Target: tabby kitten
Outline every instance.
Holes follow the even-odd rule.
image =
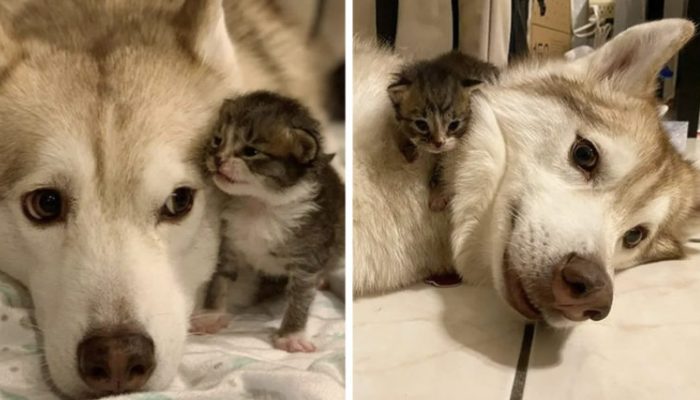
[[[491,64],[479,60],[456,51],[453,51],[429,60],[419,61],[405,66],[398,72],[387,90],[395,112],[395,117],[398,124],[397,137],[397,144],[406,161],[410,163],[416,160],[419,155],[419,150],[427,153],[438,154],[453,150],[458,140],[467,132],[470,113],[470,95],[477,85],[495,78],[498,74],[497,68]],[[442,183],[441,160],[438,155],[430,180],[430,209],[436,211],[444,210],[450,197],[446,192]]]
[[[227,297],[237,295],[226,291],[241,269],[254,270],[262,277],[288,278],[287,291],[287,306],[281,326],[273,337],[274,347],[291,352],[310,352],[316,348],[304,335],[310,307],[321,275],[335,268],[341,260],[344,252],[344,185],[330,163],[334,155],[323,154],[319,124],[298,101],[260,90],[225,102],[209,145],[205,163],[214,185],[228,195],[222,216],[224,229],[219,267],[209,287],[206,307],[224,313],[228,303]],[[209,333],[226,324],[227,320],[208,317],[215,327],[206,326],[206,320],[195,316],[193,320],[194,329]]]

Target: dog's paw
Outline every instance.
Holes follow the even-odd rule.
[[[193,314],[190,319],[190,333],[197,335],[214,334],[227,327],[231,320],[230,314],[223,312],[209,312],[205,313]]]
[[[451,199],[450,195],[441,191],[431,191],[429,199],[429,207],[431,211],[438,212],[442,211],[446,208],[449,203]]]
[[[303,352],[316,352],[316,346],[305,337],[303,333],[296,333],[294,334],[289,334],[282,336],[275,334],[273,337],[273,343],[275,348],[286,351],[290,353]]]

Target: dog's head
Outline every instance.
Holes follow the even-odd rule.
[[[140,9],[124,8],[108,2],[60,2],[36,1],[2,15],[0,27],[0,222],[0,269],[26,284],[34,301],[36,321],[41,332],[49,375],[58,390],[72,397],[161,388],[172,380],[181,356],[196,293],[212,273],[218,248],[218,225],[212,196],[208,192],[199,168],[203,139],[214,123],[219,106],[234,85],[229,78],[235,67],[232,46],[225,28],[221,1],[188,0],[180,10],[152,10],[142,1]]]
[[[495,186],[489,230],[495,256],[490,260],[496,288],[519,313],[531,319],[543,319],[555,326],[571,325],[571,321],[598,320],[606,317],[612,305],[614,272],[631,266],[662,259],[678,258],[683,254],[684,228],[699,200],[699,173],[674,150],[661,127],[653,97],[658,71],[693,36],[694,24],[683,20],[663,20],[631,28],[585,58],[570,62],[554,61],[524,64],[505,72],[497,85],[484,91],[476,101],[475,137],[466,139],[489,144],[481,147],[482,153],[466,153],[467,158],[483,159],[484,148],[505,160],[500,175],[491,179]],[[454,203],[459,207],[459,193]]]

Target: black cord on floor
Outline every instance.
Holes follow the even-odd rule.
[[[523,338],[520,352],[518,360],[513,384],[511,392],[510,400],[522,400],[525,386],[527,373],[535,328],[535,325],[531,323],[526,325],[523,334]]]

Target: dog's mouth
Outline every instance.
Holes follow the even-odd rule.
[[[540,320],[543,318],[542,313],[531,301],[529,296],[523,285],[522,281],[518,275],[512,268],[509,259],[507,250],[504,255],[503,270],[504,279],[506,294],[506,299],[511,306],[522,315],[528,319],[533,320]]]
[[[506,246],[503,256],[502,266],[503,270],[503,276],[507,301],[515,310],[528,319],[533,320],[540,320],[543,318],[542,313],[532,302],[523,284],[522,279],[518,276],[517,272],[513,270],[508,251]],[[509,235],[511,235],[515,228],[519,214],[519,208],[517,204],[512,204],[509,208],[511,217],[510,222],[510,228]]]

